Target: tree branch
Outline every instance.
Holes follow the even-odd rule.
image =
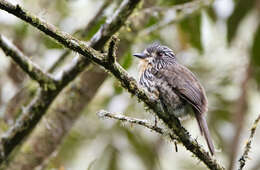
[[[29,94],[35,94],[37,90],[36,88],[28,88],[30,87],[27,87],[31,85],[31,81],[27,86],[26,88],[24,88],[20,89],[18,93],[9,101],[7,106],[5,110],[4,118],[8,123],[9,124],[13,124],[15,117],[17,117],[21,112],[21,107],[28,104],[34,96]],[[81,33],[80,35],[82,39],[85,34],[86,37],[88,31],[89,31],[95,26],[96,22],[98,22],[104,11],[108,6],[110,4],[111,0],[105,0],[105,1],[100,8],[96,14],[87,24],[84,29],[79,30],[73,33],[79,32]],[[64,62],[67,57],[71,52],[69,49],[66,49],[52,65],[47,70],[48,73],[52,73]],[[77,64],[75,65],[84,65],[88,63],[84,62],[87,60],[77,60]],[[76,73],[82,71],[77,69],[76,69]],[[21,95],[22,93],[22,97],[20,97]]]
[[[221,169],[225,169],[220,165],[218,164],[216,160],[212,157],[194,140],[191,137],[186,129],[182,127],[178,119],[174,116],[167,112],[164,112],[161,107],[160,103],[149,97],[143,89],[139,87],[139,86],[133,77],[132,77],[116,62],[115,61],[112,65],[111,63],[102,65],[105,69],[109,71],[120,81],[122,86],[126,89],[132,94],[138,97],[138,99],[142,100],[149,108],[150,109],[156,113],[159,118],[163,120],[166,125],[176,134],[180,140],[179,141],[184,145],[186,149],[190,151],[199,159],[206,164],[206,166],[210,169],[214,169],[218,170]]]
[[[256,130],[258,124],[260,120],[260,114],[254,122],[253,125],[250,130],[250,135],[247,141],[246,142],[246,143],[243,154],[242,155],[239,160],[240,165],[238,169],[238,170],[242,170],[244,168],[246,161],[249,157],[248,158],[248,154],[251,148],[251,144]]]
[[[97,63],[102,61],[101,59],[103,55],[88,46],[83,42],[78,40],[66,33],[59,30],[53,26],[35,16],[24,10],[18,5],[14,5],[4,0],[0,0],[0,8],[18,17],[34,26],[45,33],[58,41],[65,46],[86,56],[89,56],[86,58],[80,57],[67,71],[58,82],[55,88],[45,90],[39,89],[38,94],[32,102],[24,109],[24,113],[19,117],[14,126],[9,129],[2,137],[0,141],[0,163],[7,159],[7,158],[17,145],[21,143],[22,141],[37,124],[52,102],[62,89],[80,73],[89,63],[87,58],[95,60]],[[122,26],[137,4],[138,4],[139,0],[125,0],[110,20],[103,26],[99,32],[95,37],[95,42],[91,41],[91,46],[94,46],[97,50],[101,49],[110,37],[112,35]]]
[[[100,118],[109,118],[119,120],[123,122],[126,122],[130,124],[134,124],[139,125],[145,127],[162,135],[163,136],[169,136],[170,138],[173,142],[177,140],[179,141],[177,136],[175,134],[168,132],[162,128],[159,127],[154,124],[150,123],[146,120],[139,119],[135,118],[128,117],[122,114],[112,113],[104,110],[100,110],[97,114]]]
[[[94,25],[96,25],[102,16],[106,8],[111,4],[112,0],[105,0],[94,17],[90,20],[86,27],[82,30],[81,31],[81,37],[86,37],[91,29],[92,29]]]
[[[51,88],[52,84],[55,84],[55,80],[52,78],[46,73],[45,73],[36,65],[26,56],[14,45],[6,38],[2,35],[0,33],[0,46],[3,50],[6,55],[6,56],[10,56],[20,67],[23,71],[27,73],[32,79],[38,82],[41,86],[41,87],[50,86]]]
[[[48,157],[58,150],[60,144],[61,144],[65,137],[73,126],[75,121],[77,121],[81,114],[84,109],[90,102],[97,92],[99,88],[108,76],[107,72],[104,72],[101,68],[95,65],[78,76],[76,80],[69,84],[67,88],[59,95],[55,101],[48,110],[47,114],[44,117],[44,121],[39,122],[37,126],[33,132],[30,136],[21,147],[21,149],[15,155],[14,159],[7,164],[6,170],[21,169],[23,167],[27,167],[27,169],[34,169],[35,167],[40,165],[44,162],[48,162],[49,158]],[[135,15],[134,20],[129,18],[129,22],[134,23],[138,23],[133,26],[131,32],[127,31],[126,29],[122,29],[121,33],[119,34],[120,42],[117,53],[118,54],[117,59],[118,60],[130,49],[132,44],[137,37],[137,33],[142,29],[144,24],[149,22],[149,18],[152,17],[152,12],[147,15],[142,12],[138,15],[139,16]],[[46,121],[51,125],[53,126],[46,126]],[[151,1],[149,0],[145,0],[144,3]],[[73,96],[73,98],[70,97],[68,101],[68,96]]]

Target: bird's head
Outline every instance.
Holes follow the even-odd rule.
[[[170,64],[172,64],[176,62],[176,60],[175,56],[173,52],[169,47],[160,45],[161,44],[155,43],[146,48],[142,53],[138,53],[132,54],[136,57],[140,58],[142,62],[145,66],[150,66],[157,69],[158,70]]]

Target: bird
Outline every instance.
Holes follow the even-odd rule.
[[[211,155],[214,155],[215,151],[211,136],[207,125],[206,118],[206,113],[208,110],[208,103],[205,91],[203,87],[193,73],[189,69],[182,65],[178,62],[174,53],[169,47],[162,45],[158,43],[153,43],[146,48],[143,52],[139,53],[135,53],[132,55],[140,59],[139,70],[139,83],[146,91],[150,93],[154,96],[159,99],[163,106],[163,108],[167,109],[167,113],[174,116],[178,118],[183,118],[188,116],[186,115],[191,115],[196,118],[201,135],[204,136],[209,149]]]

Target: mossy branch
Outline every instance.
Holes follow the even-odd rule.
[[[3,50],[6,55],[6,56],[10,56],[17,65],[19,65],[22,70],[28,74],[31,78],[39,83],[41,87],[49,87],[49,84],[55,84],[55,80],[50,76],[46,73],[45,73],[35,64],[26,56],[14,45],[6,38],[2,35],[0,33],[0,46]]]
[[[27,22],[32,25],[70,49],[72,49],[77,52],[84,55],[86,57],[79,57],[73,65],[67,70],[65,70],[63,75],[61,79],[57,80],[56,87],[47,90],[40,88],[37,95],[33,101],[25,108],[23,114],[19,117],[14,126],[13,126],[1,137],[0,142],[0,164],[7,159],[10,154],[23,140],[31,131],[36,125],[39,121],[55,98],[66,85],[77,77],[89,63],[90,59],[100,64],[102,63],[104,55],[96,51],[102,49],[104,45],[114,33],[120,29],[128,17],[132,12],[140,0],[127,0],[123,1],[121,5],[116,12],[101,28],[95,36],[94,40],[89,44],[97,50],[95,50],[87,45],[86,43],[79,40],[66,33],[59,30],[54,26],[49,24],[36,16],[31,14],[18,5],[14,5],[4,0],[0,0],[0,9],[4,10],[10,13]]]
[[[6,170],[18,169],[24,167],[28,167],[28,169],[34,169],[34,167],[38,166],[43,162],[49,162],[45,160],[58,148],[58,147],[64,138],[75,122],[79,117],[86,105],[88,105],[91,100],[97,91],[108,75],[96,66],[95,66],[90,69],[79,76],[77,80],[72,82],[66,89],[63,93],[58,96],[57,103],[55,102],[53,103],[51,108],[48,109],[48,113],[45,117],[49,123],[53,124],[52,129],[45,125],[45,122],[38,123],[37,127],[31,136],[25,142],[17,154],[15,154],[15,158],[10,162],[8,164]],[[123,30],[120,35],[121,39],[120,46],[121,47],[117,53],[124,54],[125,50],[129,49],[134,41],[137,37],[139,31],[143,29],[143,25],[149,22],[150,17],[154,16],[153,10],[146,11],[146,7],[145,9],[139,12],[135,12],[139,15],[134,15],[128,20],[131,26],[131,32],[127,32],[127,30]],[[87,31],[90,27],[88,26],[96,26],[91,24],[92,18],[85,28],[84,31]],[[59,64],[55,65],[48,71],[52,73],[55,68],[59,67]],[[71,52],[68,48],[62,55],[66,55]],[[68,100],[66,96],[71,96],[73,93],[73,99]],[[28,153],[28,150],[23,148],[27,148],[30,147],[30,153]],[[175,146],[176,151],[177,153],[177,144]],[[165,6],[161,11],[165,11]],[[100,13],[100,10],[96,13],[96,14]],[[131,23],[139,23],[134,25]],[[64,124],[66,124],[66,128],[64,128]],[[56,135],[55,139],[52,135]],[[120,60],[119,55],[117,59]],[[59,61],[63,59],[62,56]],[[191,12],[190,15],[194,15]],[[34,161],[36,158],[38,161]],[[10,105],[13,106],[11,102]],[[154,7],[150,7],[150,9]],[[104,0],[109,1],[111,0]]]
[[[244,167],[247,159],[249,159],[248,154],[251,148],[251,145],[253,138],[254,137],[257,126],[260,120],[260,113],[257,118],[254,122],[250,130],[250,135],[246,142],[246,143],[243,154],[242,155],[239,160],[240,165],[238,169],[238,170],[242,170]]]
[[[177,135],[181,143],[199,159],[206,164],[209,169],[219,170],[224,168],[216,162],[216,160],[209,155],[196,141],[192,139],[187,130],[182,127],[179,121],[176,117],[172,116],[168,113],[166,113],[161,109],[160,104],[149,97],[138,85],[134,78],[129,75],[116,61],[112,64],[106,59],[107,57],[90,47],[85,43],[75,38],[68,34],[61,31],[42,20],[31,14],[22,9],[19,5],[13,5],[5,1],[0,0],[0,9],[7,11],[29,23],[45,33],[55,39],[66,47],[82,55],[87,59],[103,67],[117,78],[121,82],[122,86],[128,90],[132,94],[136,96],[141,100],[162,119],[167,126]],[[125,0],[119,9],[125,10],[124,14],[117,11],[114,16],[118,19],[113,18],[106,23],[91,40],[94,48],[107,41],[111,37],[111,33],[116,31],[115,25],[122,25],[124,21],[123,22],[120,18],[128,16],[132,11],[128,8],[136,5],[138,1],[136,0],[131,0],[129,1]],[[98,37],[102,37],[100,42],[97,41]],[[110,32],[105,31],[107,30],[112,30]],[[132,4],[127,6],[127,3]],[[67,81],[60,81],[63,82],[69,82]]]
[[[149,122],[146,120],[134,118],[129,117],[122,114],[114,113],[109,112],[104,110],[101,110],[97,112],[97,115],[101,118],[108,118],[123,121],[121,122],[126,122],[126,123],[139,125],[147,128],[163,136],[167,136],[170,137],[171,141],[175,142],[176,140],[179,141],[177,136],[174,134],[170,132],[169,132],[163,128],[159,127],[155,124],[153,124]]]

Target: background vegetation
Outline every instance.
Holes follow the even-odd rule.
[[[145,0],[140,2],[130,17],[126,20],[124,26],[115,34],[119,38],[117,55],[119,62],[133,77],[138,78],[138,60],[132,57],[132,53],[142,51],[148,44],[157,41],[173,49],[180,63],[188,67],[194,72],[205,87],[209,102],[208,123],[217,150],[216,159],[228,169],[237,169],[239,157],[242,153],[245,141],[248,137],[250,128],[260,111],[259,98],[260,73],[260,0],[170,0]],[[109,119],[100,119],[95,113],[101,109],[124,114],[128,116],[154,121],[154,115],[146,111],[146,107],[123,89],[116,79],[110,76],[97,66],[91,65],[62,91],[33,131],[12,154],[9,161],[5,163],[5,169],[35,169],[81,170],[85,169],[112,170],[135,170],[206,169],[206,167],[196,159],[183,146],[179,145],[177,153],[174,144],[167,136],[161,136],[143,127]],[[26,0],[18,2],[21,6],[62,30],[84,41],[90,41],[93,36],[100,28],[115,12],[121,4],[120,0],[55,0]],[[61,45],[25,22],[1,10],[0,15],[0,34],[7,37],[27,56],[42,69],[56,76],[61,75],[61,71],[73,63],[78,54],[67,50]],[[0,101],[1,131],[2,135],[13,124],[36,94],[37,84],[33,81],[8,57],[0,50]],[[251,159],[246,165],[246,169],[260,170],[260,148],[257,143],[260,139],[260,133],[256,133],[250,154]],[[182,120],[183,126],[206,148],[205,140],[200,136],[195,119]],[[105,48],[100,50],[104,52]]]

